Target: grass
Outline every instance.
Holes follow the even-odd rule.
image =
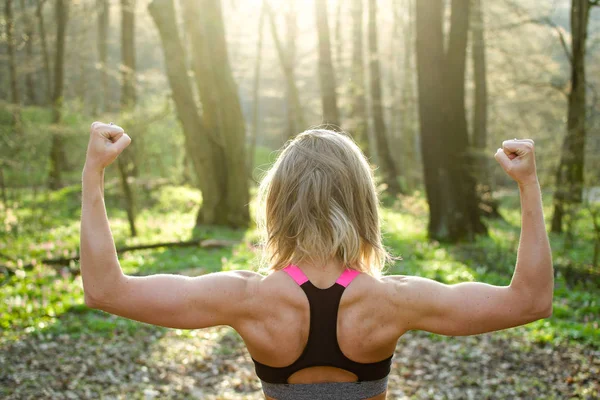
[[[447,283],[479,281],[500,285],[508,285],[515,264],[519,235],[519,210],[517,193],[508,193],[501,200],[505,221],[488,221],[489,237],[479,237],[474,243],[452,245],[426,241],[427,207],[422,193],[400,198],[392,207],[383,209],[385,244],[392,253],[403,258],[389,266],[387,273],[419,275]],[[140,329],[150,329],[160,334],[161,329],[90,310],[84,306],[81,279],[38,264],[29,272],[20,271],[3,282],[0,294],[0,342],[16,340],[25,335],[104,335],[129,334]],[[0,259],[0,264],[22,265],[44,257],[56,257],[68,254],[77,248],[80,210],[80,185],[75,185],[53,193],[22,192],[20,199],[0,208],[0,221],[5,226],[0,232],[0,253],[7,259]],[[137,218],[139,237],[129,238],[127,221],[114,174],[107,174],[106,200],[113,233],[118,246],[162,241],[183,240],[191,238],[196,209],[201,199],[199,191],[186,186],[160,185],[149,190],[138,188],[140,212]],[[255,268],[257,258],[257,233],[253,227],[246,231],[214,228],[194,233],[203,237],[234,239],[240,243],[230,248],[213,249],[191,248],[150,250],[125,253],[121,258],[122,267],[127,274],[175,273],[198,274],[222,270]],[[585,288],[580,285],[568,286],[562,274],[557,274],[554,314],[551,318],[507,331],[503,334],[527,335],[531,340],[541,343],[581,342],[594,347],[600,345],[600,290],[597,285]],[[577,223],[577,245],[567,251],[563,249],[561,236],[551,236],[555,259],[566,258],[582,264],[591,260],[591,225],[583,219]],[[546,215],[550,215],[549,204],[546,204]],[[265,152],[263,160],[270,156]]]

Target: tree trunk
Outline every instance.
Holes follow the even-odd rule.
[[[366,102],[363,51],[363,0],[352,0],[352,33],[353,39],[351,77],[350,91],[351,103],[350,117],[352,133],[355,140],[368,157],[371,153],[369,147],[368,128]]]
[[[36,14],[38,21],[38,25],[43,62],[45,86],[45,104],[52,104],[52,80],[50,62],[50,58],[47,43],[45,27],[43,15],[43,5],[45,4],[45,0],[37,0]]]
[[[0,197],[2,200],[4,207],[7,208],[8,206],[8,200],[6,190],[6,186],[4,176],[4,167],[0,162]]]
[[[34,29],[33,22],[25,4],[25,0],[20,0],[20,5],[23,17],[24,29],[24,35],[26,58],[25,86],[28,104],[37,104],[37,100],[34,81],[34,66],[35,64],[33,50],[33,35]]]
[[[318,34],[319,52],[319,62],[318,64],[323,116],[321,121],[325,124],[331,124],[333,129],[339,129],[340,123],[339,113],[337,103],[336,85],[335,76],[332,63],[329,29],[327,11],[327,0],[315,0],[316,20],[316,25]]]
[[[14,31],[14,19],[12,5],[12,0],[5,0],[5,10],[6,32],[6,38],[8,58],[9,65],[10,79],[11,103],[18,106],[21,102],[18,84],[18,80],[16,66],[15,42]]]
[[[563,143],[560,162],[556,174],[556,189],[554,195],[554,212],[551,227],[552,232],[561,233],[562,229],[564,212],[571,204],[581,203],[584,180],[583,170],[584,165],[586,134],[585,126],[586,112],[586,84],[585,65],[586,45],[590,7],[590,0],[572,0],[571,11],[571,36],[572,40],[571,71],[571,88],[568,99],[567,132]]]
[[[369,54],[372,111],[378,159],[381,174],[387,186],[387,193],[391,196],[395,196],[402,192],[398,179],[398,173],[390,152],[391,150],[388,143],[386,126],[384,119],[382,100],[380,69],[377,38],[377,8],[376,0],[369,0],[368,20]]]
[[[215,177],[217,171],[213,170],[215,164],[213,160],[214,156],[211,146],[206,143],[211,143],[206,127],[203,123],[198,111],[186,69],[184,48],[179,36],[175,15],[173,0],[153,0],[147,8],[158,29],[163,47],[165,64],[168,78],[176,108],[177,114],[182,126],[185,137],[187,153],[193,164],[199,187],[202,192],[202,206],[200,211],[206,224],[224,224],[223,203],[219,186]]]
[[[414,106],[414,74],[413,67],[414,37],[413,33],[414,3],[410,0],[402,1],[404,5],[401,11],[400,6],[401,1],[394,1],[393,6],[393,27],[390,51],[393,57],[389,86],[392,92],[393,103],[391,109],[391,126],[389,138],[391,148],[398,149],[391,154],[398,169],[402,174],[400,182],[407,193],[413,191],[418,184],[417,173],[417,155],[418,151],[415,138],[416,132],[415,128],[416,110]]]
[[[121,0],[122,29],[121,30],[121,63],[122,75],[121,108],[121,112],[129,112],[134,109],[136,102],[135,75],[136,71],[135,62],[135,0]],[[133,157],[135,149],[135,143],[133,148],[119,157],[117,163],[125,201],[125,205],[131,236],[133,237],[137,236],[137,230],[135,224],[135,194],[130,185],[130,176],[135,174],[135,157]],[[99,40],[99,47],[103,42],[104,48],[99,51],[106,50],[106,34],[103,39]],[[108,4],[105,4],[107,16],[99,16],[99,18],[108,19]],[[105,58],[104,63],[106,60],[106,54],[99,53]],[[108,26],[103,26],[105,32]],[[103,21],[98,25],[103,25]]]
[[[254,163],[254,158],[259,127],[260,109],[260,83],[261,71],[264,23],[267,8],[265,2],[268,0],[262,0],[258,25],[258,35],[253,82],[252,93],[253,104],[252,102],[252,127],[250,141],[248,148],[248,164],[247,169],[251,178],[253,177]]]
[[[418,174],[417,169],[418,161],[418,152],[416,140],[416,133],[415,125],[416,111],[414,101],[415,97],[414,82],[414,67],[413,63],[414,51],[414,2],[411,0],[407,0],[407,13],[404,25],[404,52],[402,85],[401,100],[400,98],[401,120],[400,129],[404,149],[403,156],[403,175],[406,180],[407,190],[413,190],[418,184]]]
[[[203,0],[198,8],[203,11],[195,24],[203,29],[194,32],[201,36],[195,38],[194,53],[198,52],[195,60],[210,60],[210,64],[205,62],[195,68],[204,74],[196,77],[202,101],[204,90],[212,93],[219,107],[215,110],[216,115],[208,115],[219,131],[213,132],[200,118],[187,77],[184,51],[177,28],[172,0],[154,0],[149,6],[149,11],[159,30],[164,49],[168,75],[179,117],[182,123],[189,150],[188,154],[194,163],[196,173],[203,196],[203,204],[196,221],[196,225],[227,225],[233,227],[246,227],[250,219],[247,206],[249,202],[248,177],[246,170],[245,147],[245,127],[236,87],[228,60],[220,2],[213,0]],[[208,114],[211,104],[203,102],[204,116]],[[186,10],[193,13],[195,9],[188,4]],[[206,83],[201,85],[200,80]]]
[[[335,15],[335,26],[334,30],[335,34],[335,47],[336,61],[335,66],[339,72],[343,71],[342,56],[342,8],[343,0],[337,0]]]
[[[135,73],[135,4],[135,0],[121,0],[121,26],[122,44],[121,48],[122,60],[121,64],[122,78],[121,104],[123,108],[128,109],[132,108],[136,102]]]
[[[421,143],[425,183],[430,212],[428,232],[432,239],[456,242],[465,239],[472,240],[477,233],[486,233],[486,228],[481,221],[475,189],[475,180],[472,174],[473,165],[468,152],[469,144],[465,107],[465,90],[464,86],[467,42],[469,25],[469,0],[453,0],[447,53],[444,52],[444,39],[443,28],[444,2],[440,0],[433,0],[427,2],[417,1],[417,51],[419,102],[419,112],[421,127]]]
[[[204,27],[206,37],[209,38],[206,57],[211,60],[212,75],[210,77],[214,90],[219,97],[221,129],[221,135],[225,157],[223,158],[225,179],[223,183],[223,196],[227,210],[227,224],[233,227],[246,227],[249,222],[249,191],[247,174],[245,170],[246,164],[245,122],[241,107],[237,86],[234,80],[228,57],[226,37],[220,0],[201,0],[200,9],[202,10],[200,23]],[[203,224],[202,218],[197,220],[197,224]]]
[[[469,138],[465,105],[465,77],[467,45],[468,41],[470,0],[452,0],[451,23],[446,58],[444,82],[444,104],[445,128],[446,132],[445,139],[446,167],[451,183],[451,197],[453,201],[447,205],[450,224],[449,240],[455,242],[465,239],[473,240],[475,234],[487,232],[480,218],[479,204],[476,192],[475,167],[469,149]]]
[[[471,39],[474,87],[474,105],[472,127],[472,140],[474,151],[474,155],[476,168],[474,169],[477,173],[479,205],[480,210],[488,217],[499,218],[498,203],[493,199],[489,169],[489,156],[486,150],[487,144],[487,80],[483,14],[481,0],[473,0],[472,7]]]
[[[421,148],[426,196],[429,208],[428,236],[433,239],[444,238],[448,236],[449,230],[447,216],[444,212],[447,186],[442,165],[444,147],[439,133],[443,132],[442,101],[440,90],[443,84],[443,74],[440,66],[444,64],[444,41],[442,28],[443,8],[443,0],[431,0],[429,1],[416,1],[416,31],[417,81],[419,96],[419,113],[421,136]]]
[[[287,42],[285,50],[280,40],[273,11],[267,3],[267,8],[272,36],[282,68],[286,84],[287,115],[288,117],[288,130],[287,135],[289,139],[296,134],[305,129],[305,120],[295,76],[295,50],[294,29],[290,25],[291,23],[296,24],[295,19],[287,21]]]
[[[53,111],[53,124],[60,124],[62,116],[61,116],[63,100],[64,66],[65,40],[68,17],[68,3],[64,0],[56,0],[56,25],[57,27],[54,80],[52,101]],[[64,148],[63,139],[60,133],[53,133],[50,154],[50,159],[49,188],[53,190],[63,187],[62,176],[62,172],[66,164],[66,154]]]
[[[110,11],[110,4],[109,0],[97,0],[96,6],[97,10],[97,46],[100,77],[100,89],[99,110],[104,111],[108,111],[110,102],[109,97],[108,62],[107,64],[108,50],[107,41],[109,21]]]

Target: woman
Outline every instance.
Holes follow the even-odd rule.
[[[385,399],[391,361],[398,338],[410,330],[423,330],[444,335],[473,335],[521,325],[552,315],[553,277],[551,254],[543,217],[540,189],[536,173],[533,140],[507,140],[494,156],[503,168],[519,184],[522,212],[522,229],[515,271],[510,285],[503,287],[474,282],[446,285],[432,280],[408,276],[380,276],[387,254],[382,246],[376,195],[372,172],[364,156],[354,142],[344,134],[323,130],[310,130],[299,135],[287,145],[261,185],[259,197],[260,224],[266,232],[266,253],[271,270],[267,276],[247,271],[221,272],[193,278],[176,275],[126,276],[120,268],[103,201],[103,170],[130,144],[130,137],[118,126],[96,122],[92,126],[83,178],[83,202],[81,228],[81,266],[86,305],[131,319],[172,328],[195,329],[228,324],[241,335],[253,359],[267,399]]]

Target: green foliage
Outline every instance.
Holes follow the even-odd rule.
[[[466,281],[480,281],[500,285],[508,285],[514,266],[519,233],[517,209],[502,208],[506,221],[489,221],[490,235],[471,244],[450,245],[426,241],[426,202],[419,192],[398,201],[393,208],[383,209],[384,243],[392,254],[403,257],[388,267],[387,273],[419,275],[450,284]],[[30,271],[19,271],[3,283],[0,295],[0,314],[1,340],[13,340],[25,334],[76,334],[85,333],[105,335],[117,332],[125,334],[141,328],[141,324],[89,310],[83,305],[81,280],[60,269],[56,271],[48,266],[37,265]],[[5,221],[10,212],[21,227],[17,233],[11,230],[2,234],[8,244],[0,253],[16,261],[14,267],[45,257],[57,257],[76,249],[78,244],[79,186],[75,185],[36,199],[29,193],[23,195],[20,207],[2,210]],[[127,252],[120,257],[124,272],[131,274],[178,273],[197,275],[221,270],[250,269],[256,268],[259,252],[257,247],[258,233],[255,229],[240,231],[211,227],[194,232],[199,237],[240,241],[236,246],[216,249],[190,248],[174,248]],[[125,212],[118,205],[118,185],[107,185],[107,201],[112,230],[118,246],[189,239],[200,195],[198,191],[189,187],[168,185],[156,187],[141,199],[143,209],[138,218],[140,236],[134,239],[129,238]],[[600,333],[598,322],[600,314],[599,288],[568,287],[564,277],[558,274],[556,281],[554,314],[551,318],[533,323],[521,329],[534,341],[556,343],[573,340],[597,346]],[[589,259],[591,248],[577,246],[567,257]],[[504,199],[504,204],[514,204],[515,196]],[[36,209],[41,207],[45,210],[42,218]],[[554,252],[561,252],[560,246],[555,245]]]

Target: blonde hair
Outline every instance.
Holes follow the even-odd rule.
[[[382,245],[377,195],[372,170],[366,158],[354,141],[345,134],[323,129],[314,129],[303,132],[287,143],[280,155],[260,184],[258,198],[257,223],[263,236],[264,256],[271,270],[279,270],[288,265],[308,261],[317,265],[324,265],[330,258],[342,261],[346,267],[379,277],[386,261],[391,258]]]

